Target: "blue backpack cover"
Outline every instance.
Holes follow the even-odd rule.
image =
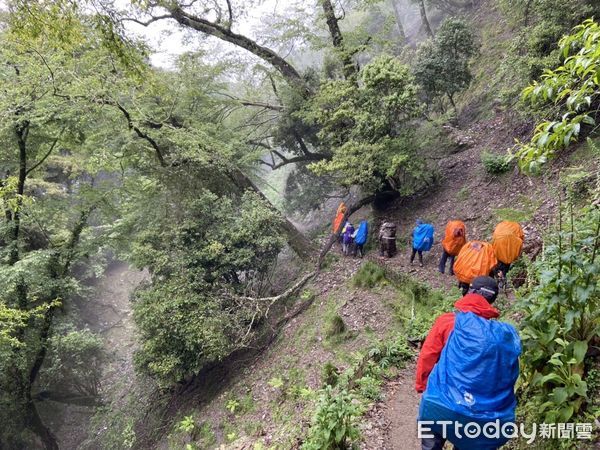
[[[442,352],[439,360],[429,377],[423,399],[464,416],[476,419],[493,421],[497,419],[511,422],[515,417],[516,399],[514,393],[514,386],[519,374],[519,358],[521,347],[519,335],[513,326],[505,323],[480,317],[471,312],[456,312],[455,325]]]
[[[355,243],[360,245],[364,245],[366,242],[368,234],[368,224],[366,220],[360,222],[355,238]]]
[[[434,241],[434,227],[430,224],[421,224],[414,228],[413,235],[413,248],[419,251],[428,251],[432,248]]]

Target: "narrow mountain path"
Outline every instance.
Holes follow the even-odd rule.
[[[386,385],[384,392],[383,400],[374,405],[365,417],[367,423],[364,429],[364,440],[362,448],[366,450],[420,450],[420,443],[417,437],[416,423],[419,404],[419,396],[414,389],[414,363],[400,372],[398,377]]]
[[[525,254],[535,255],[541,245],[542,234],[547,228],[558,203],[552,191],[557,184],[559,171],[555,170],[544,178],[531,178],[523,176],[516,170],[498,177],[487,176],[481,161],[481,152],[503,153],[513,144],[516,133],[522,139],[529,128],[521,127],[516,129],[510,118],[500,114],[491,119],[477,123],[467,130],[451,130],[457,141],[468,143],[457,152],[441,159],[438,170],[443,181],[428,192],[395,203],[383,211],[376,211],[371,238],[381,222],[390,220],[398,225],[397,241],[398,253],[393,259],[379,259],[376,249],[371,250],[365,258],[379,262],[389,270],[408,275],[435,289],[449,290],[457,285],[455,277],[440,274],[437,267],[442,251],[440,241],[448,220],[461,219],[467,224],[467,240],[488,240],[496,224],[505,216],[511,215],[523,225],[526,236]],[[384,389],[383,399],[372,407],[363,421],[364,449],[401,450],[420,450],[416,423],[420,398],[414,389],[415,367],[413,363],[401,371],[398,377],[388,382]],[[417,218],[435,225],[435,246],[424,255],[424,267],[409,262],[411,243],[411,234]],[[509,302],[514,296],[509,290],[508,296]],[[355,215],[350,220],[356,222],[359,217]]]

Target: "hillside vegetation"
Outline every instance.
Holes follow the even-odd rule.
[[[414,391],[414,361],[435,317],[452,309],[460,295],[455,278],[436,272],[445,222],[458,218],[466,222],[469,239],[488,240],[499,220],[518,221],[525,231],[524,255],[513,266],[499,301],[502,319],[517,326],[523,345],[517,387],[519,422],[592,425],[589,435],[512,440],[506,448],[593,448],[600,435],[600,29],[600,4],[593,0],[419,0],[211,1],[9,0],[1,7],[0,196],[4,212],[0,240],[0,449],[69,448],[410,449],[420,448],[414,425],[420,400]],[[344,257],[337,242],[343,227],[331,228],[339,202],[348,205],[342,221],[369,221],[365,258]],[[411,231],[417,218],[435,225],[435,244],[422,267],[409,264]],[[376,232],[386,220],[398,224],[398,256],[380,259]],[[188,46],[167,64],[157,65],[156,37],[166,30]]]

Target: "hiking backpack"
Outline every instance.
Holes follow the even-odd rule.
[[[414,229],[413,234],[413,248],[419,251],[429,251],[432,247],[434,240],[434,227],[430,224],[420,224]]]
[[[464,223],[459,220],[455,220],[448,223],[445,230],[445,236],[442,242],[443,247],[447,254],[454,256],[458,255],[460,251],[466,242],[466,228]]]
[[[453,270],[458,280],[463,283],[470,284],[477,276],[488,276],[492,270],[498,263],[492,245],[486,242],[480,241],[471,241],[464,245],[460,251],[453,266]]]
[[[519,374],[519,358],[521,347],[519,335],[513,326],[499,321],[485,319],[471,312],[455,312],[455,325],[443,349],[439,360],[431,372],[423,398],[459,414],[481,420],[514,420],[516,402],[514,386]]]

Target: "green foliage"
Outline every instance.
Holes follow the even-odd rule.
[[[597,15],[600,10],[599,6],[595,0],[572,0],[568,2],[561,0],[500,0],[498,3],[503,13],[513,22],[529,24],[537,22],[545,23],[546,26],[550,25],[559,26],[566,30],[585,19],[592,16]]]
[[[381,385],[383,384],[383,380],[379,378],[368,375],[363,377],[355,381],[358,387],[358,391],[361,396],[369,400],[376,401],[381,399]]]
[[[508,155],[503,155],[492,153],[488,151],[483,151],[481,154],[481,160],[485,170],[487,174],[494,175],[500,175],[505,173],[509,171],[512,167],[513,163],[513,159]]]
[[[134,316],[142,337],[142,345],[135,358],[137,368],[156,377],[163,383],[174,383],[199,372],[206,364],[220,360],[240,345],[249,336],[248,327],[256,310],[253,301],[237,304],[234,300],[235,296],[245,290],[260,286],[261,277],[270,267],[283,244],[278,228],[279,216],[252,193],[247,193],[238,199],[218,197],[206,192],[172,212],[180,216],[178,223],[162,222],[160,227],[145,228],[132,243],[132,253],[138,265],[149,267],[158,281],[138,291],[134,308]],[[153,219],[145,216],[134,219],[146,222]]]
[[[597,254],[600,242],[600,211],[594,207],[586,207],[580,216],[570,219],[568,227],[561,227],[545,248],[543,256],[533,266],[539,284],[525,297],[520,301],[520,308],[525,313],[522,321],[523,357],[522,385],[534,404],[538,405],[538,413],[547,422],[569,422],[572,417],[584,415],[588,397],[588,387],[586,382],[585,359],[590,343],[600,337],[600,293],[598,286],[600,267]]]
[[[318,401],[318,405],[310,427],[306,441],[302,444],[302,449],[306,450],[339,449],[345,449],[351,443],[356,441],[360,435],[356,423],[356,419],[361,413],[361,408],[355,403],[352,395],[344,390],[338,392],[330,386],[326,386],[322,391]]]
[[[402,334],[399,334],[376,345],[370,348],[367,353],[370,359],[377,364],[383,369],[387,369],[393,367],[401,368],[408,361],[414,357],[414,351],[409,347],[406,339],[406,335]]]
[[[391,189],[410,194],[428,178],[423,162],[414,153],[415,146],[410,121],[419,116],[421,109],[417,96],[417,87],[408,69],[395,58],[388,56],[379,56],[361,70],[361,83],[343,80],[332,80],[324,82],[315,96],[311,98],[302,114],[303,120],[319,125],[320,145],[331,150],[332,156],[309,166],[319,175],[334,175],[337,183],[343,186],[359,185],[369,193],[384,189]]]
[[[535,213],[540,206],[540,201],[536,200],[533,196],[524,194],[517,197],[515,204],[519,208],[499,208],[494,210],[494,215],[497,221],[504,221],[504,220],[517,222],[521,223],[531,221]]]
[[[586,20],[583,24],[576,27],[570,35],[564,37],[560,40],[559,47],[562,59],[562,65],[543,74],[540,80],[535,82],[523,90],[523,99],[538,107],[550,104],[555,107],[550,111],[549,118],[538,123],[530,143],[521,143],[516,153],[521,169],[529,173],[537,172],[551,158],[577,140],[585,130],[595,127],[598,102],[600,98],[600,45],[600,26],[592,20]]]
[[[66,391],[83,396],[95,397],[99,394],[100,381],[102,373],[102,365],[104,361],[103,344],[101,337],[88,330],[81,331],[70,331],[64,334],[56,334],[49,340],[48,363],[40,381],[49,390],[55,390]]]
[[[456,296],[449,295],[441,291],[433,290],[417,281],[411,279],[405,276],[401,280],[397,280],[394,284],[398,291],[398,300],[392,305],[397,318],[402,324],[407,339],[414,341],[423,341],[431,327],[435,319],[441,314],[452,310],[453,303],[459,298],[457,292]]]
[[[353,277],[352,282],[355,287],[366,288],[372,289],[377,286],[385,285],[387,282],[385,270],[383,267],[371,261],[368,261],[361,265],[359,269]]]
[[[185,417],[178,423],[177,428],[179,430],[185,433],[191,434],[195,429],[196,427],[195,421],[193,415],[190,415]]]
[[[326,338],[332,338],[340,335],[344,333],[347,329],[346,325],[342,317],[338,314],[335,314],[329,317],[325,326],[325,334]]]
[[[331,362],[329,361],[324,364],[322,371],[321,379],[324,386],[331,385],[329,386],[334,386],[337,384],[340,373],[339,369]]]
[[[282,377],[274,377],[267,383],[271,386],[276,389],[281,389],[284,385],[285,383]]]
[[[468,186],[464,186],[457,192],[456,197],[457,200],[463,202],[467,200],[470,196],[471,191]]]
[[[416,79],[423,88],[431,101],[445,95],[453,105],[455,94],[464,90],[470,85],[472,77],[469,67],[469,62],[478,50],[474,34],[464,20],[456,18],[447,18],[442,24],[438,30],[434,39],[423,43],[418,48],[413,70]]]

